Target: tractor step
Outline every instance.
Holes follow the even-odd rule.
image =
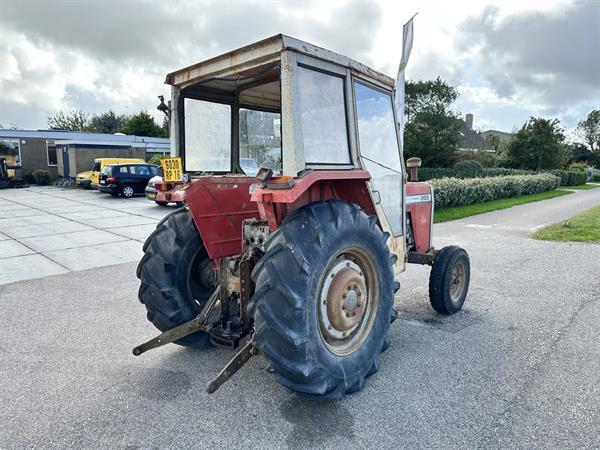
[[[220,286],[217,286],[209,298],[198,316],[191,320],[164,332],[158,336],[138,346],[133,349],[133,355],[138,356],[147,351],[176,341],[196,332],[201,331],[210,332],[212,328],[212,324],[207,324],[206,321],[219,298]]]

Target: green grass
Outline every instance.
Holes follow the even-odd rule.
[[[575,186],[566,186],[560,187],[563,189],[588,190],[600,187],[600,184],[593,184],[588,183],[584,184]]]
[[[434,215],[434,223],[449,221],[502,209],[504,209],[523,204],[533,202],[549,199],[573,193],[572,191],[558,189],[539,193],[512,198],[500,199],[487,202],[479,203],[466,206],[446,208],[435,210]]]
[[[565,221],[559,222],[546,227],[532,234],[533,239],[556,241],[593,242],[600,243],[600,204],[588,210]]]

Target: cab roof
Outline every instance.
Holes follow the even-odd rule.
[[[396,85],[394,79],[359,62],[347,57],[303,41],[282,34],[278,34],[271,37],[209,59],[170,73],[166,76],[165,83],[174,86],[182,88],[203,80],[214,77],[225,77],[247,72],[251,73],[253,69],[270,65],[279,61],[284,50],[292,51],[303,54],[347,68],[354,72],[378,81],[392,88]]]

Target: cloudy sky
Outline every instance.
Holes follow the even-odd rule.
[[[128,113],[155,109],[158,94],[170,92],[162,82],[168,72],[280,32],[350,56],[394,77],[400,56],[402,24],[417,12],[413,51],[407,70],[408,79],[432,79],[439,76],[459,87],[460,99],[454,106],[460,114],[475,113],[475,128],[511,131],[532,115],[559,118],[565,127],[572,128],[593,109],[600,108],[600,0],[575,1],[557,0],[449,1],[429,1],[419,0],[368,2],[364,1],[290,2],[220,2],[54,1],[0,0],[0,124],[7,126],[12,123],[22,128],[45,128],[47,116],[57,110],[74,108],[97,114],[108,109]]]

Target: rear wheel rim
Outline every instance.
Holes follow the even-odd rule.
[[[325,271],[318,297],[318,326],[321,337],[326,346],[332,353],[342,356],[351,354],[360,348],[368,336],[373,326],[379,301],[379,283],[375,266],[368,254],[358,247],[351,247],[342,251],[330,262]]]
[[[450,296],[453,302],[458,302],[461,298],[465,288],[466,280],[466,272],[464,263],[462,261],[458,261],[453,267],[451,276],[450,281]]]

